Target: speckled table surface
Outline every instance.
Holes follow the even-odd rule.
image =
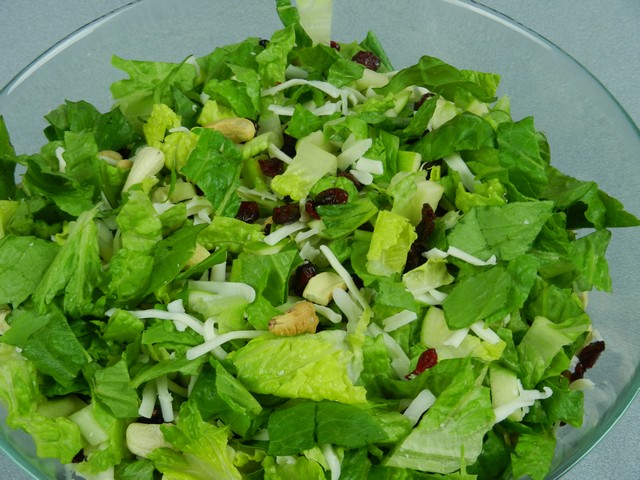
[[[539,0],[532,2],[505,0],[483,0],[476,3],[490,7],[527,26],[562,48],[595,75],[622,105],[636,124],[640,126],[640,96],[637,89],[640,76],[640,56],[637,49],[640,44],[640,3],[636,0],[565,0],[561,2],[554,0]],[[93,19],[130,2],[130,0],[39,0],[19,1],[1,0],[0,41],[3,50],[0,56],[0,85],[4,85],[23,68],[51,45]],[[568,480],[600,480],[604,479],[637,480],[640,476],[640,462],[638,458],[640,439],[640,398],[636,398],[622,418],[603,440],[577,465],[562,478]],[[0,452],[0,479],[26,480],[31,477]]]

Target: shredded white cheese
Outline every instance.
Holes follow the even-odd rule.
[[[328,307],[316,304],[313,304],[314,310],[320,315],[327,319],[333,323],[340,323],[342,320],[342,316],[338,313],[335,312]]]
[[[384,173],[384,169],[382,161],[378,160],[369,159],[362,156],[355,164],[355,168],[360,171],[367,172],[376,175],[380,175]]]
[[[356,169],[352,169],[350,172],[353,176],[359,182],[364,185],[370,185],[373,181],[373,175],[369,172],[364,171]]]
[[[403,379],[409,374],[410,360],[401,347],[389,334],[385,332],[375,323],[370,323],[368,328],[369,333],[373,336],[381,335],[391,359],[391,365],[399,378]]]
[[[450,346],[457,348],[462,342],[466,337],[469,331],[469,328],[461,328],[463,329],[454,330],[452,334],[448,339],[443,342],[443,345]]]
[[[328,247],[324,245],[320,245],[320,250],[335,271],[342,279],[345,283],[349,291],[363,308],[364,309],[369,309],[370,307],[355,284],[350,274],[342,265],[338,259]]]
[[[470,192],[473,193],[475,189],[475,177],[467,165],[461,157],[456,153],[453,154],[443,158],[443,159],[449,169],[456,171],[460,175],[460,179],[465,188]]]
[[[264,242],[268,245],[273,246],[290,235],[305,228],[306,228],[306,224],[301,222],[295,222],[290,224],[282,226],[268,235],[264,237]]]
[[[55,150],[55,154],[58,161],[59,171],[63,174],[66,170],[66,162],[64,158],[63,157],[64,152],[65,154],[65,149],[62,147],[57,147]]]
[[[138,412],[141,417],[148,418],[152,417],[155,406],[157,396],[157,392],[156,385],[154,381],[148,381],[143,389],[141,403]]]
[[[268,148],[268,152],[270,156],[278,159],[282,161],[286,164],[289,164],[294,160],[275,145],[274,144],[270,144]]]
[[[213,266],[211,270],[210,280],[216,282],[226,282],[226,263],[220,263]]]
[[[494,265],[497,263],[497,259],[495,255],[493,255],[486,260],[483,260],[468,253],[454,246],[449,246],[446,252],[440,249],[434,248],[422,254],[426,259],[445,259],[449,256],[457,258],[475,266],[485,266]]]
[[[496,418],[496,423],[498,423],[507,418],[507,417],[521,408],[523,409],[525,414],[528,412],[530,406],[532,406],[536,400],[539,400],[549,398],[553,393],[552,389],[548,387],[544,387],[542,392],[535,390],[523,390],[519,380],[518,379],[519,385],[520,395],[515,399],[494,409],[494,413]]]
[[[340,460],[337,455],[333,448],[330,444],[323,444],[321,447],[322,452],[328,464],[331,475],[330,480],[339,480],[341,475],[341,465]]]
[[[278,105],[277,104],[273,104],[268,106],[268,110],[278,115],[291,117],[293,116],[295,112],[295,108],[294,107]]]
[[[202,335],[203,333],[203,325],[201,321],[191,315],[184,313],[175,313],[154,309],[147,309],[149,310],[127,311],[131,314],[140,319],[145,319],[154,318],[174,321],[176,327],[179,331],[183,331],[188,327]]]
[[[172,422],[174,419],[173,406],[172,402],[173,398],[171,394],[168,389],[168,384],[166,374],[157,378],[156,379],[156,386],[158,394],[158,399],[160,406],[162,415],[165,423]]]
[[[501,341],[500,337],[490,328],[486,327],[482,321],[477,321],[470,326],[470,329],[481,339],[485,341],[490,344],[496,344]]]
[[[362,314],[363,310],[351,297],[348,293],[341,288],[335,288],[332,293],[333,300],[341,311],[342,311],[349,321],[354,322],[358,320]]]
[[[313,80],[309,81],[305,79],[296,78],[288,80],[280,84],[262,91],[262,96],[269,96],[291,87],[293,86],[308,85],[321,91],[333,98],[338,98],[340,95],[340,89],[328,82]]]
[[[275,194],[265,191],[253,189],[250,189],[244,186],[240,186],[236,189],[240,197],[251,198],[255,198],[255,197],[259,198],[263,200],[268,200],[277,201],[278,197]]]
[[[199,290],[220,295],[226,297],[242,297],[250,303],[254,301],[256,297],[255,290],[251,286],[244,283],[221,281],[203,281],[191,280],[189,283],[189,288],[195,290]]]
[[[408,407],[404,410],[403,414],[410,420],[412,426],[416,425],[422,416],[435,402],[436,398],[430,390],[424,389],[412,400]]]
[[[349,138],[353,139],[352,134],[343,145],[342,152],[337,157],[338,169],[345,170],[363,156],[371,147],[372,143],[372,139],[370,138],[349,143]]]
[[[415,312],[408,310],[404,310],[396,314],[386,318],[382,322],[384,331],[389,332],[400,328],[405,325],[409,324],[417,319],[417,315]]]
[[[310,242],[306,242],[302,247],[299,252],[300,257],[305,260],[312,262],[314,262],[320,254],[320,250],[313,247]]]
[[[186,357],[188,360],[192,360],[208,353],[227,342],[238,339],[250,339],[255,338],[265,333],[265,331],[251,330],[240,330],[230,332],[220,335],[218,335],[212,340],[191,348],[186,353]]]

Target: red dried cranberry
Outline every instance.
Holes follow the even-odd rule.
[[[433,93],[429,92],[422,95],[422,96],[419,100],[414,103],[414,111],[416,111],[430,98],[434,97],[436,95]]]
[[[161,410],[157,407],[153,409],[152,414],[150,418],[142,417],[141,417],[137,420],[139,423],[152,424],[161,424],[165,421],[161,413]]]
[[[312,201],[307,201],[305,205],[305,210],[308,215],[312,218],[318,220],[320,219],[320,217],[316,210]]]
[[[594,366],[600,355],[605,349],[605,341],[596,341],[584,347],[580,353],[578,354],[578,358],[580,362],[586,369],[590,369]]]
[[[418,267],[425,263],[427,259],[422,255],[427,249],[417,241],[414,241],[411,246],[408,253],[407,258],[403,272],[405,273]]]
[[[313,201],[314,206],[327,205],[334,205],[347,203],[348,199],[348,194],[345,190],[335,187],[334,188],[330,188],[318,193]]]
[[[296,148],[297,138],[293,137],[286,133],[283,133],[283,145],[280,150],[290,157],[294,157],[296,153]]]
[[[86,457],[82,448],[73,458],[72,461],[72,463],[80,463],[86,460]]]
[[[289,224],[299,220],[301,216],[300,209],[299,205],[296,203],[292,203],[277,207],[274,208],[272,217],[274,223],[279,224]]]
[[[435,366],[438,362],[438,358],[436,350],[432,348],[429,348],[422,353],[418,359],[415,369],[411,373],[406,376],[406,378],[410,379],[414,378],[426,370]]]
[[[571,373],[570,378],[570,382],[574,382],[575,381],[583,378],[586,371],[586,368],[580,363],[578,363],[575,368],[573,373]]]
[[[348,179],[354,184],[357,189],[357,190],[361,190],[363,186],[362,185],[350,172],[344,171],[337,174],[338,177],[343,177]]]
[[[370,52],[365,51],[361,51],[352,56],[352,61],[360,64],[371,70],[376,71],[380,68],[380,59],[374,54]]]
[[[243,221],[247,223],[254,223],[260,218],[259,208],[258,204],[254,201],[242,201],[239,208],[238,212],[235,217],[237,219]]]
[[[309,261],[305,261],[303,264],[298,267],[293,278],[292,288],[297,295],[301,296],[309,281],[313,277],[317,274],[315,266]]]
[[[275,158],[271,158],[267,159],[262,159],[258,161],[261,170],[264,175],[268,177],[272,178],[283,173],[285,168],[285,164],[282,160]]]
[[[422,217],[419,223],[416,228],[416,232],[418,236],[417,241],[424,245],[425,245],[433,231],[435,226],[435,221],[436,215],[432,208],[429,204],[425,203],[422,207],[421,215]]]
[[[340,51],[340,44],[332,40],[331,42],[330,40],[330,47],[336,50],[336,51]]]

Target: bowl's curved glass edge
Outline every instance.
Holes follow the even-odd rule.
[[[594,74],[572,55],[544,36],[511,17],[497,10],[473,0],[441,0],[447,3],[457,5],[493,19],[535,41],[551,48],[568,59],[595,82],[601,90],[623,115],[640,140],[640,128],[614,95],[609,90]],[[105,14],[87,23],[64,37],[46,50],[21,70],[4,86],[0,90],[0,96],[7,95],[34,72],[43,64],[58,53],[90,33],[104,22],[138,5],[153,1],[154,0],[132,0],[132,1]],[[569,456],[565,458],[565,464],[551,472],[549,478],[558,478],[566,473],[596,446],[616,424],[626,411],[640,392],[640,370],[636,370],[632,379],[622,393],[624,401],[616,404],[616,408],[593,429],[595,440],[583,450]],[[0,449],[10,458],[20,465],[23,470],[35,478],[39,478],[39,473],[31,462],[18,462],[17,458],[24,458],[23,454],[9,444],[0,441]]]
[[[7,95],[14,89],[22,83],[23,79],[28,78],[41,64],[46,62],[60,51],[65,49],[71,44],[81,39],[103,23],[144,1],[145,0],[132,0],[131,2],[121,6],[104,14],[87,23],[65,36],[50,47],[45,50],[21,70],[5,85],[0,88],[0,96]]]
[[[625,116],[629,124],[633,126],[638,137],[640,138],[640,125],[637,125],[627,111],[614,95],[610,91],[595,75],[578,60],[565,50],[541,34],[511,17],[479,2],[475,0],[443,0],[450,3],[457,3],[463,5],[467,5],[479,11],[484,11],[503,20],[508,24],[525,34],[551,47],[569,59],[584,72],[594,81],[595,81],[607,96]],[[639,377],[638,391],[640,391],[640,379]]]
[[[480,14],[489,15],[498,20],[502,20],[504,24],[552,48],[567,58],[594,81],[608,98],[618,108],[634,131],[636,135],[640,140],[640,128],[619,101],[597,77],[577,59],[556,44],[539,33],[511,17],[485,5],[479,3],[475,0],[443,0],[449,3],[459,4],[465,8],[472,9]],[[640,370],[636,370],[635,374],[623,392],[623,401],[616,404],[608,416],[610,420],[605,417],[601,420],[591,433],[596,438],[584,450],[579,450],[564,459],[564,464],[552,470],[549,474],[548,478],[559,478],[565,474],[598,445],[602,440],[614,427],[640,393]]]
[[[44,51],[22,69],[5,85],[0,88],[0,96],[8,95],[11,91],[19,86],[22,81],[30,76],[43,63],[71,44],[81,39],[103,23],[139,4],[145,0],[132,0],[132,1],[115,9],[110,11],[78,28],[62,38]],[[53,460],[47,459],[30,459],[7,440],[3,436],[0,439],[0,450],[24,471],[35,479],[43,478],[41,468],[37,468],[35,462],[53,462]]]

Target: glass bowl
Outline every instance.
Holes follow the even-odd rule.
[[[604,87],[587,71],[563,51],[531,31],[486,8],[461,0],[408,0],[400,3],[381,0],[354,0],[334,3],[334,39],[344,41],[364,38],[368,30],[376,31],[396,69],[415,63],[421,54],[436,56],[460,68],[497,72],[503,77],[499,93],[511,96],[514,119],[534,115],[536,127],[547,135],[551,148],[553,164],[574,177],[596,180],[602,189],[621,200],[630,212],[640,214],[640,167],[636,161],[640,147],[640,131]],[[44,114],[67,100],[88,100],[103,111],[111,107],[109,85],[123,75],[109,64],[112,54],[134,59],[180,61],[190,54],[204,55],[218,46],[240,41],[249,36],[268,37],[281,26],[272,2],[253,0],[235,0],[231,9],[212,8],[211,0],[140,0],[101,17],[52,47],[23,71],[0,92],[0,113],[4,116],[17,153],[34,153],[43,142]],[[607,350],[589,376],[597,388],[587,393],[583,428],[561,427],[551,478],[558,478],[594,447],[619,418],[640,389],[640,324],[636,322],[640,277],[636,272],[636,250],[640,242],[640,228],[615,231],[608,254],[614,294],[591,293],[588,310],[596,327],[607,342]],[[0,447],[19,464],[37,478],[64,478],[64,472],[56,463],[36,458],[28,436],[4,426],[0,430]]]

